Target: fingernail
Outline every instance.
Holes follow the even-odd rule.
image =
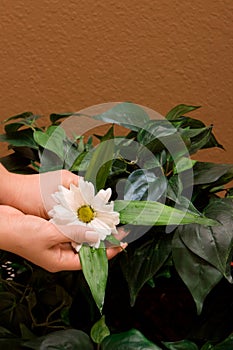
[[[88,241],[93,242],[97,242],[99,237],[98,233],[95,231],[86,231],[85,233],[87,239],[88,237]]]
[[[121,250],[127,249],[125,248],[129,245],[126,243],[120,242],[120,247],[123,249]]]

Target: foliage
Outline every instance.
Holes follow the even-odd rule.
[[[93,349],[97,346],[92,342],[101,343],[100,349],[183,349],[220,350],[232,346],[232,336],[223,341],[232,331],[227,325],[215,338],[207,326],[203,335],[200,330],[202,322],[209,314],[209,301],[224,281],[224,288],[229,289],[232,283],[231,268],[233,241],[233,212],[232,189],[228,185],[233,178],[233,165],[200,162],[188,157],[205,148],[222,147],[215,138],[212,129],[199,120],[185,116],[199,107],[178,105],[169,112],[165,119],[150,119],[145,109],[130,103],[117,104],[117,105],[101,114],[84,116],[77,113],[51,114],[49,127],[38,127],[38,117],[30,112],[8,118],[5,122],[5,133],[0,136],[0,141],[8,142],[11,153],[0,160],[10,171],[27,174],[65,168],[81,175],[95,184],[96,190],[111,187],[116,210],[120,211],[121,225],[130,232],[127,250],[108,263],[103,248],[94,252],[84,246],[80,254],[84,272],[66,272],[51,274],[17,256],[4,252],[0,253],[1,270],[0,275],[0,343],[11,349],[24,348],[41,349],[50,346],[56,349],[74,348]],[[168,337],[162,338],[148,333],[149,341],[136,328],[144,330],[136,316],[142,299],[164,283],[184,290],[194,311],[194,327],[181,336],[188,339],[176,341]],[[104,135],[68,135],[62,124],[72,116],[78,122],[84,118],[110,124]],[[139,319],[144,318],[154,301],[148,297],[143,302],[143,313],[139,313]],[[9,279],[5,265],[7,260],[16,275],[13,280]],[[120,133],[116,126],[121,126]]]

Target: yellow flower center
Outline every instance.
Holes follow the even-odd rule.
[[[92,221],[93,220],[95,216],[95,212],[94,211],[91,207],[87,205],[82,205],[77,211],[77,215],[80,221],[85,222],[83,223],[88,223]]]

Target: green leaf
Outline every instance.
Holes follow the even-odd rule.
[[[187,157],[182,157],[176,161],[175,165],[174,174],[180,173],[187,170],[192,169],[196,162],[196,160],[193,160]]]
[[[163,195],[166,190],[167,186],[167,182],[166,177],[161,174],[157,176],[151,171],[144,169],[139,169],[134,171],[129,175],[126,184],[125,189],[124,200],[151,200],[156,201]],[[161,173],[161,169],[160,172]]]
[[[179,229],[179,235],[184,243],[192,252],[206,261],[220,271],[223,276],[232,282],[232,278],[230,268],[230,263],[232,259],[233,249],[233,201],[229,198],[223,199],[217,198],[219,199],[212,200],[205,210],[205,213],[211,218],[218,220],[221,224],[214,227],[208,227],[197,225],[185,226]]]
[[[169,122],[165,119],[163,120],[150,120],[146,123],[144,124],[142,129],[140,129],[137,135],[137,140],[141,143],[145,145],[149,144],[153,141],[164,137],[172,135],[175,133],[177,133],[177,129]]]
[[[65,118],[67,118],[73,115],[75,115],[78,113],[67,112],[69,113],[54,113],[50,114],[50,121],[53,123],[51,124],[55,124],[58,120]]]
[[[22,170],[25,171],[25,174],[27,170],[26,166],[30,164],[30,160],[26,158],[22,157],[20,157],[14,153],[4,157],[0,158],[0,163],[2,163],[5,168],[12,172],[16,171],[20,169],[24,169]]]
[[[202,346],[200,350],[213,350],[213,346],[209,341],[207,342]]]
[[[93,297],[96,303],[96,304],[102,314],[102,310],[104,302],[106,285],[108,273],[108,260],[106,254],[103,241],[98,249],[83,245],[79,252],[83,273],[91,291]]]
[[[179,340],[181,341],[171,342],[162,342],[166,347],[167,349],[172,350],[198,350],[198,346],[194,343],[188,340]]]
[[[212,133],[212,127],[206,127],[200,134],[192,138],[191,137],[191,141],[190,145],[187,146],[188,149],[190,154],[194,154],[195,153],[199,150],[203,148],[207,145],[210,140]]]
[[[199,106],[192,106],[183,104],[179,104],[173,108],[167,113],[166,118],[168,120],[173,120],[177,119],[185,114],[195,110],[201,107]]]
[[[10,134],[6,134],[0,135],[0,141],[9,143],[11,146],[16,147],[29,147],[34,149],[38,149],[38,145],[36,143],[33,138],[33,133],[32,129],[24,129]]]
[[[103,113],[98,115],[96,115],[92,118],[99,120],[101,120],[107,123],[112,123],[120,125],[135,131],[137,131],[145,126],[144,125],[148,120],[149,122],[149,117],[145,110],[141,107],[138,105],[132,103],[124,102],[125,103],[120,103],[115,105],[114,107]]]
[[[172,244],[172,254],[175,267],[178,273],[188,288],[195,302],[198,314],[200,314],[202,309],[203,303],[206,297],[211,290],[222,278],[222,273],[220,272],[206,261],[195,254],[186,246],[180,236],[180,232],[183,228],[181,226],[176,229]],[[188,235],[190,230],[185,227]],[[191,225],[187,227],[191,228]]]
[[[206,185],[213,184],[214,182],[214,186],[227,183],[228,182],[232,179],[233,179],[233,164],[218,164],[207,162],[196,162],[193,168],[194,178],[194,185]]]
[[[63,142],[65,140],[66,136],[65,132],[62,127],[56,126],[51,126],[45,131],[47,132],[43,132],[38,130],[34,131],[33,137],[38,145],[56,154],[60,159],[64,159]]]
[[[213,347],[213,350],[232,350],[233,348],[233,334],[230,335],[230,336],[225,339],[225,340],[218,344]]]
[[[147,225],[151,226],[158,225],[181,225],[185,224],[198,223],[203,225],[210,226],[218,224],[215,220],[204,217],[194,213],[188,211],[184,212],[183,211],[163,204],[159,202],[149,201],[136,201],[116,200],[114,203],[114,210],[120,213],[120,221],[122,224],[143,225]]]
[[[85,174],[85,180],[92,182],[98,191],[104,187],[111,168],[112,162],[114,155],[115,143],[113,137],[113,128],[110,128],[107,134],[103,137],[101,141],[96,147],[94,151],[92,156]]]
[[[171,236],[167,235],[161,238],[156,237],[157,233],[158,232],[154,231],[155,236],[149,240],[135,249],[130,249],[130,246],[128,247],[126,253],[121,255],[120,259],[122,271],[127,282],[129,290],[131,306],[133,306],[136,300],[138,293],[145,283],[157,273],[161,268],[165,262],[168,258],[171,252]],[[161,235],[158,233],[159,237]]]
[[[155,350],[162,350],[161,348],[144,337],[144,335],[137,330],[136,329],[132,329],[129,331],[125,332],[111,335],[104,339],[102,343],[101,344],[101,350]]]
[[[23,112],[23,113],[10,117],[4,120],[3,123],[6,123],[12,120],[21,119],[26,119],[33,116],[33,113],[31,112]]]
[[[24,342],[23,345],[24,347],[37,350],[48,349],[66,350],[67,349],[74,350],[78,349],[87,350],[94,350],[92,343],[88,335],[81,330],[71,329],[62,330],[50,333],[45,336],[42,336],[35,339]]]
[[[105,317],[104,315],[92,326],[91,331],[91,337],[94,342],[98,344],[102,342],[104,339],[105,338],[110,335],[110,331],[105,322]]]

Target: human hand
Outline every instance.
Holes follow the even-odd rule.
[[[64,227],[56,226],[50,222],[39,217],[30,215],[26,215],[17,210],[17,209],[6,206],[1,206],[0,225],[0,247],[5,250],[12,252],[51,272],[56,272],[64,270],[77,270],[81,269],[81,263],[78,255],[71,246],[72,240],[66,237],[62,232]],[[76,242],[95,242],[95,237],[94,233],[88,233],[88,229],[83,226],[70,226],[69,229],[73,234]],[[127,245],[123,245],[118,247],[108,248],[106,250],[107,258],[110,259],[112,258],[124,249]]]
[[[56,192],[60,184],[67,188],[69,187],[71,183],[78,185],[78,176],[67,170],[61,170],[38,174],[28,175],[21,175],[9,172],[0,165],[1,174],[3,178],[1,196],[5,195],[1,200],[2,204],[12,206],[27,214],[36,215],[48,219],[48,211],[52,208],[55,203],[52,197],[52,193]]]

